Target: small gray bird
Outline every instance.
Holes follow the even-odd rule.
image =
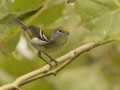
[[[46,60],[41,56],[41,52],[48,56],[51,60],[52,62],[53,60],[56,64],[57,66],[57,61],[50,57],[47,53],[50,53],[56,51],[62,47],[63,47],[63,46],[67,41],[67,40],[69,33],[68,29],[65,27],[61,26],[54,29],[45,29],[34,26],[26,26],[21,22],[18,20],[14,18],[11,18],[11,20],[22,28],[25,32],[27,36],[27,37],[32,45],[37,51],[38,49],[38,56],[48,64],[49,64],[51,68],[53,66]]]

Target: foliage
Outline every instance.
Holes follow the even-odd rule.
[[[17,18],[27,25],[32,25],[41,26],[45,28],[54,28],[60,26],[66,26],[70,31],[70,35],[67,44],[60,50],[54,53],[49,54],[53,57],[56,58],[83,44],[87,42],[106,42],[110,40],[119,40],[120,38],[120,32],[119,28],[120,20],[120,4],[119,0],[83,0],[75,0],[74,4],[68,4],[63,0],[14,0],[14,3],[10,0],[0,0],[0,85],[6,84],[12,82],[16,78],[29,72],[39,68],[43,66],[44,62],[38,58],[36,54],[37,52],[29,43],[23,31],[21,35],[21,29],[9,20],[12,17]],[[68,90],[107,90],[120,90],[120,62],[119,57],[120,49],[119,47],[120,45],[119,41],[117,41],[96,48],[84,54],[77,58],[75,62],[73,63],[56,77],[48,77],[28,84],[22,87],[23,89],[30,90],[37,90],[41,89],[48,90],[59,90],[63,89]]]

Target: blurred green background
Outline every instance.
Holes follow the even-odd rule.
[[[67,5],[66,0],[0,0],[0,85],[8,84],[14,81],[18,77],[25,74],[42,67],[45,63],[37,57],[37,52],[29,43],[26,37],[24,32],[16,25],[9,19],[12,17],[17,18],[23,22],[27,25],[35,25],[40,27],[49,28],[54,28],[60,26],[65,26],[69,29],[70,35],[67,44],[60,50],[50,54],[53,58],[57,58],[82,45],[88,42],[92,42],[94,41],[99,42],[104,41],[106,42],[110,40],[120,40],[120,0],[75,0],[75,2]],[[41,90],[39,89],[48,90],[120,90],[120,41],[115,41],[110,43],[100,46],[90,51],[85,53],[80,56],[73,62],[63,70],[56,76],[51,76],[43,78],[27,84],[21,87],[25,90]]]

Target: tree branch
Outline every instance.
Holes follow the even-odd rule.
[[[64,63],[55,69],[56,70],[48,71],[50,70],[50,66],[48,65],[46,65],[41,68],[31,72],[22,76],[18,78],[12,83],[5,85],[1,86],[0,89],[1,90],[14,90],[15,88],[23,85],[38,79],[44,77],[51,75],[55,74],[53,75],[55,75],[59,72],[65,67],[72,62],[76,58],[83,53],[88,51],[96,47],[110,42],[113,41],[112,39],[111,41],[98,43],[94,42],[85,44],[86,45],[81,46],[74,50],[69,52],[70,53],[66,54],[63,56],[55,60],[59,61],[58,62],[58,64],[62,63]],[[50,62],[53,67],[56,66],[55,62]]]

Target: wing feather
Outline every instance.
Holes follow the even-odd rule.
[[[39,27],[34,26],[30,26],[28,27],[29,29],[33,34],[35,36],[40,39],[44,41],[48,41],[48,39],[44,34]]]

